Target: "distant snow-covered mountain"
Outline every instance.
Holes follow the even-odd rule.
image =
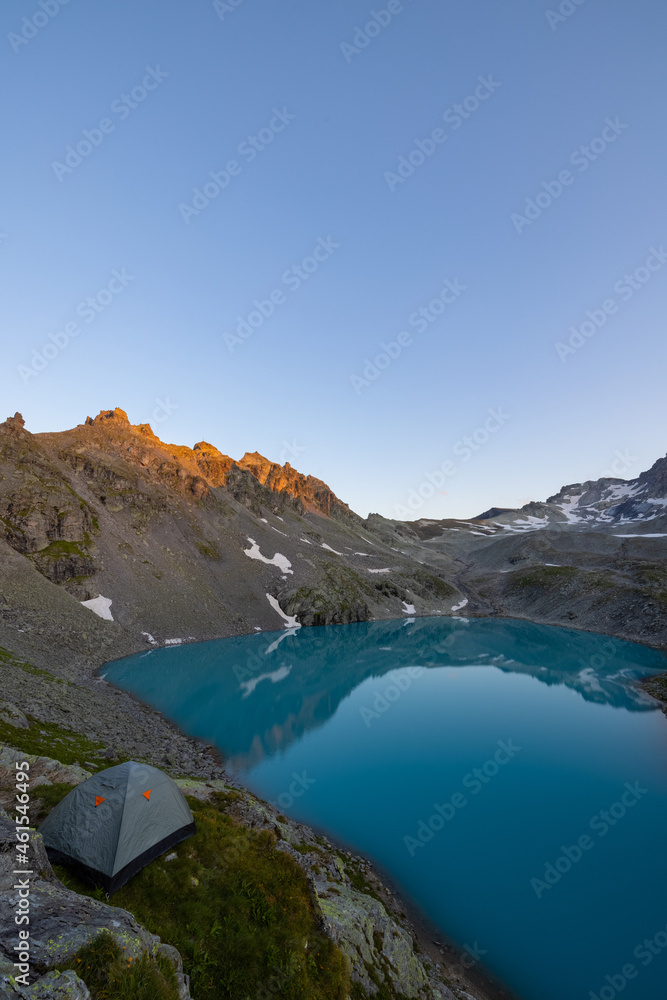
[[[565,486],[560,491],[543,502],[531,502],[519,509],[505,509],[493,507],[472,520],[485,522],[489,528],[517,531],[533,530],[558,524],[613,528],[627,526],[643,526],[645,522],[651,522],[656,531],[667,530],[667,456],[658,460],[651,469],[632,480],[608,478]]]

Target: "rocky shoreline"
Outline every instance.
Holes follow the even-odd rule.
[[[640,687],[653,698],[662,703],[662,711],[667,716],[667,675],[658,675],[656,676],[647,678],[640,682]]]
[[[389,916],[400,924],[412,938],[426,968],[432,986],[442,978],[449,992],[441,995],[463,1000],[522,1000],[485,968],[483,961],[473,960],[443,933],[400,888],[393,885],[390,874],[377,869],[371,860],[337,845],[327,837],[282,816],[278,821],[274,807],[259,800],[240,782],[227,774],[217,748],[195,742],[196,751],[210,758],[208,780],[202,795],[221,782],[241,792],[243,805],[236,808],[235,813],[242,821],[261,828],[279,828],[287,845],[292,846],[296,838],[302,843],[326,844],[329,850],[338,851],[363,873],[366,882],[382,903]],[[663,704],[663,710],[667,716],[667,682],[663,675],[639,682],[640,687]],[[318,859],[293,849],[289,852],[312,878],[312,864]],[[641,644],[664,651],[664,643],[647,641]],[[124,695],[144,710],[148,707],[123,691]],[[338,944],[340,940],[341,927],[332,935]],[[566,627],[592,631],[569,623]],[[180,734],[190,743],[191,738]],[[501,615],[510,619],[515,616]],[[113,685],[107,685],[117,692]]]

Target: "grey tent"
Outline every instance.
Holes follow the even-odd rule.
[[[115,892],[147,864],[172,846],[195,833],[196,829],[192,814],[179,788],[171,778],[156,768],[130,761],[99,772],[75,788],[53,809],[40,828],[49,858],[52,862],[66,865],[87,881],[105,889],[109,894]]]

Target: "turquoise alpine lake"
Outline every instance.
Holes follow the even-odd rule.
[[[525,1000],[663,1000],[667,994],[667,720],[657,704],[638,688],[636,679],[667,670],[667,658],[659,651],[606,636],[509,620],[410,619],[283,631],[156,649],[106,666],[102,675],[172,718],[184,732],[217,745],[231,770],[259,795],[291,817],[325,831],[332,839],[372,858],[439,928]]]

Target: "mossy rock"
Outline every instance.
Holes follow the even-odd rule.
[[[280,596],[280,604],[287,615],[295,615],[302,626],[316,626],[334,624],[344,624],[370,620],[372,615],[368,602],[374,595],[375,588],[368,584],[353,570],[341,566],[329,565],[326,569],[325,574],[317,584],[286,592]]]

